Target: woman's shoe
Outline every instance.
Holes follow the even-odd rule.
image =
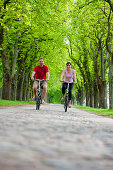
[[[42,104],[45,104],[45,102],[46,101],[42,100]]]

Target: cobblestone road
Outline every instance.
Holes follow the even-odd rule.
[[[44,104],[39,111],[35,111],[35,105],[10,107],[0,109],[0,170],[112,170],[113,168],[113,119],[95,115],[88,112],[79,110],[74,108],[70,108],[67,113],[64,112],[63,105],[54,105],[52,104],[48,105]]]

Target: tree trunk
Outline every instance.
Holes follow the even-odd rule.
[[[87,84],[85,85],[86,93],[86,106],[90,106],[90,92]]]
[[[111,61],[109,67],[109,109],[113,109],[113,58],[112,56]]]
[[[84,92],[83,87],[79,87],[76,98],[77,102],[77,104],[83,106],[83,92],[84,94],[83,90]]]
[[[90,107],[94,107],[94,92],[92,86],[90,88]]]
[[[101,60],[101,74],[100,78],[98,82],[99,94],[99,107],[102,108],[106,108],[107,104],[106,93],[106,61],[104,56],[104,52],[102,43],[102,39],[100,37],[99,39],[99,48]]]
[[[94,108],[98,108],[99,99],[98,86],[95,82],[94,87]]]
[[[8,75],[5,74],[5,76],[4,76],[4,80],[3,80],[3,87],[2,87],[2,99],[4,99],[4,100],[11,100],[11,93],[10,93],[11,92],[11,81]],[[5,80],[5,79],[7,79]],[[7,80],[7,81],[6,81]]]
[[[6,55],[5,50],[2,50],[2,56],[1,54],[2,59],[3,69],[3,80],[2,95],[2,99],[11,100],[11,82],[12,82],[10,74],[10,70],[8,58]]]
[[[30,73],[27,72],[25,77],[23,89],[23,100],[25,101],[30,100],[26,97],[28,96],[27,93],[28,95],[29,82]]]
[[[17,87],[17,95],[16,99],[22,101],[23,93],[23,87],[24,79],[24,75],[25,73],[23,69],[21,69],[19,75],[18,73]]]
[[[100,80],[99,87],[99,108],[104,108],[104,110],[107,106],[107,105],[106,102],[107,104],[106,93],[106,81],[102,80]]]
[[[6,56],[5,48],[3,48],[4,36],[4,28],[1,24],[1,21],[0,23],[0,48],[2,49],[1,51],[1,55],[3,67],[3,80],[2,95],[2,99],[3,99],[11,100],[11,84],[12,80],[10,74],[11,70],[10,69],[8,58],[8,56]],[[2,6],[1,8],[0,6],[0,10],[1,16],[0,15],[1,19],[0,17],[1,20],[4,18],[5,14],[6,13],[1,12],[2,7],[4,9],[6,9],[7,4],[11,3],[10,2],[10,0],[4,0],[4,2]]]
[[[113,3],[112,5],[111,3],[112,7],[110,11],[108,18],[108,34],[106,40],[106,48],[109,54],[109,109],[113,109],[113,51],[111,47],[112,43],[113,36],[112,31],[112,22],[111,24],[112,17],[111,19],[112,14],[111,10],[113,11]],[[110,0],[106,1],[108,0],[105,1],[108,2],[110,5],[111,1]]]

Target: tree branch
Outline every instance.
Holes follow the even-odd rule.
[[[6,0],[4,3],[4,9],[6,9],[6,5],[11,2],[9,1],[11,0]]]
[[[109,4],[112,11],[113,13],[113,3],[111,3],[111,0],[105,0],[105,2],[107,2]]]
[[[81,9],[88,5],[92,3],[94,1],[92,1],[88,3],[83,5],[80,7],[78,8]]]
[[[110,21],[111,9],[110,12],[108,19],[108,34],[106,40],[106,48],[109,53],[109,54],[113,55],[113,53],[110,48],[110,45],[109,44],[113,37],[112,33],[110,31],[110,26],[111,28]]]

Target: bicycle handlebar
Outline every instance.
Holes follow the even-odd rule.
[[[69,83],[75,83],[73,82],[61,81],[62,82],[67,83],[71,84]]]
[[[41,79],[34,79],[34,81],[47,81],[45,79],[39,80]]]

